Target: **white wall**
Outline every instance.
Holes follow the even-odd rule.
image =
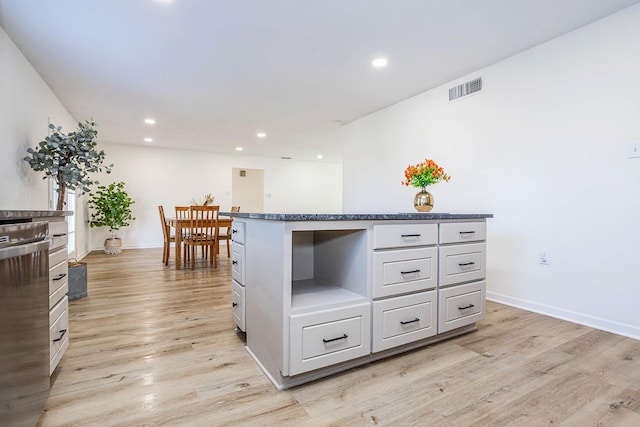
[[[0,210],[49,210],[49,180],[43,180],[44,173],[33,171],[23,159],[27,154],[27,148],[34,147],[47,136],[49,120],[58,126],[62,126],[65,133],[76,128],[77,123],[60,101],[10,39],[4,30],[0,26],[0,147],[2,151],[0,158]],[[81,212],[76,217],[76,226],[77,241],[80,251],[86,247],[88,229],[82,225],[85,221]]]
[[[157,206],[163,204],[166,215],[171,216],[176,205],[189,205],[192,199],[202,199],[205,194],[211,193],[215,198],[214,204],[220,205],[222,211],[231,211],[232,168],[255,169],[264,169],[264,212],[315,213],[341,213],[342,201],[342,182],[341,163],[308,162],[236,155],[224,155],[207,152],[107,143],[100,143],[107,156],[107,163],[114,163],[113,173],[100,175],[99,180],[101,185],[124,180],[128,194],[136,201],[132,208],[136,220],[130,226],[118,232],[125,248],[162,247],[162,237]],[[108,230],[102,228],[91,230],[90,250],[101,249]]]
[[[344,158],[343,210],[357,212],[411,212],[414,189],[400,186],[405,166],[433,157],[452,177],[451,182],[429,187],[435,198],[435,211],[495,213],[495,218],[488,220],[488,295],[493,299],[640,339],[640,275],[637,269],[640,263],[640,159],[627,159],[627,144],[640,142],[640,6],[635,6],[591,25],[357,121],[343,128]],[[484,92],[448,103],[448,88],[481,75],[485,86]],[[549,252],[550,266],[538,265],[538,254],[543,248]]]
[[[34,147],[48,135],[49,117],[58,125],[63,126],[65,131],[74,127],[76,123],[52,91],[37,73],[11,40],[5,31],[0,26],[0,145],[2,152],[0,159],[0,209],[7,210],[48,210],[48,185],[41,173],[32,171],[29,165],[22,160],[27,154],[27,148]]]

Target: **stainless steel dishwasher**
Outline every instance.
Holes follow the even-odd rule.
[[[4,426],[35,426],[43,410],[48,394],[50,385],[49,372],[49,304],[48,251],[50,243],[48,239],[48,222],[34,222],[20,224],[0,225],[0,423]]]

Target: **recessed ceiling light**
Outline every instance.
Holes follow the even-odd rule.
[[[372,61],[372,65],[377,68],[385,67],[388,63],[388,60],[385,58],[377,58]]]
[[[147,137],[143,139],[145,140],[144,141],[149,143],[154,141],[152,140],[154,139]]]
[[[319,154],[317,155],[317,159],[322,159],[323,157],[323,155]]]
[[[242,151],[243,149],[243,147],[236,147],[235,150],[238,151]]]
[[[262,132],[259,132],[255,135],[259,138],[264,138],[266,137],[266,133]]]
[[[156,120],[152,118],[148,118],[144,119],[145,124],[152,125],[154,125],[156,122]]]

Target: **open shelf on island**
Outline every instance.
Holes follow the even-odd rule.
[[[312,230],[294,231],[292,235],[291,308],[296,311],[312,311],[335,306],[366,301],[368,296],[367,285],[367,270],[368,266],[367,247],[367,235],[364,229],[350,229],[348,230]]]
[[[366,302],[367,298],[357,293],[348,290],[343,287],[334,285],[315,279],[307,279],[292,282],[292,291],[291,308],[292,312],[311,311],[321,309],[326,309],[353,303]]]

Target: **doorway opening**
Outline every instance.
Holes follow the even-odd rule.
[[[264,169],[232,168],[232,206],[240,206],[241,212],[247,212],[264,213]]]

